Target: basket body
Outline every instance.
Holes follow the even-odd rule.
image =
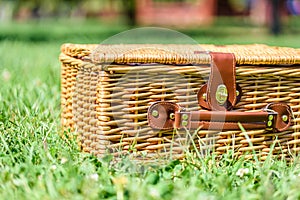
[[[236,60],[236,82],[241,86],[243,93],[241,100],[234,109],[238,111],[250,112],[262,109],[267,103],[276,102],[284,102],[291,106],[293,113],[293,125],[287,130],[279,133],[269,132],[263,129],[247,130],[243,132],[239,130],[223,131],[208,130],[180,131],[156,131],[149,127],[147,119],[147,111],[150,104],[159,101],[175,102],[188,111],[201,110],[197,101],[197,91],[207,80],[210,75],[209,61],[205,56],[195,65],[186,64],[190,58],[185,54],[180,58],[160,58],[159,63],[151,51],[132,51],[127,57],[107,56],[112,50],[109,46],[64,44],[60,58],[62,64],[61,75],[61,90],[62,124],[65,130],[79,134],[79,141],[83,151],[91,153],[101,157],[107,153],[117,155],[134,151],[136,155],[149,158],[171,156],[176,159],[182,157],[187,149],[196,149],[202,154],[211,153],[220,154],[233,150],[237,156],[245,154],[251,158],[254,152],[263,160],[270,154],[277,155],[289,159],[300,150],[300,131],[300,49],[270,47],[263,45],[239,45],[225,46],[201,45],[206,50],[220,52],[231,52],[235,54]],[[119,48],[123,52],[133,48],[133,46],[113,46],[114,51]],[[95,49],[99,51],[96,59],[91,59],[92,53]],[[105,59],[100,56],[107,51]],[[144,53],[152,55],[140,55]],[[184,47],[178,46],[179,49]]]

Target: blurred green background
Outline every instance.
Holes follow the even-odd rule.
[[[64,0],[0,0],[0,41],[8,40],[13,41],[36,42],[46,42],[63,43],[67,42],[78,43],[100,43],[105,39],[117,33],[136,27],[152,26],[159,27],[167,27],[184,33],[201,43],[227,44],[238,43],[263,43],[274,45],[299,47],[300,19],[299,15],[300,7],[300,1],[282,0],[169,0]]]

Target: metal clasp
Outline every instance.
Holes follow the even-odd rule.
[[[223,84],[222,84],[218,86],[216,92],[216,99],[219,105],[224,105],[227,100],[228,96],[228,91],[225,85]]]

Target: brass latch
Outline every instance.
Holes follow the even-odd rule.
[[[218,86],[216,92],[216,99],[219,105],[224,105],[227,100],[228,96],[228,92],[226,86],[223,84],[222,84]]]

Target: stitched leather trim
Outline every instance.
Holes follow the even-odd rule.
[[[266,110],[272,110],[277,113],[277,117],[275,123],[275,130],[279,132],[286,130],[291,124],[292,122],[292,115],[293,117],[292,111],[289,105],[282,103],[271,103],[267,105]]]
[[[208,82],[207,95],[207,100],[208,104],[210,104],[212,110],[231,110],[235,104],[236,102],[236,84],[235,63],[235,59],[234,54],[230,53],[211,52],[210,54],[212,58],[211,72],[210,77]],[[216,98],[216,95],[218,87],[219,86],[223,84],[226,86],[228,93],[227,101],[222,105],[219,104]]]
[[[154,129],[164,130],[173,129],[174,127],[174,122],[175,118],[172,119],[171,114],[175,114],[175,112],[179,111],[180,107],[176,104],[171,102],[156,102],[149,107],[147,117],[149,126],[153,128]]]

